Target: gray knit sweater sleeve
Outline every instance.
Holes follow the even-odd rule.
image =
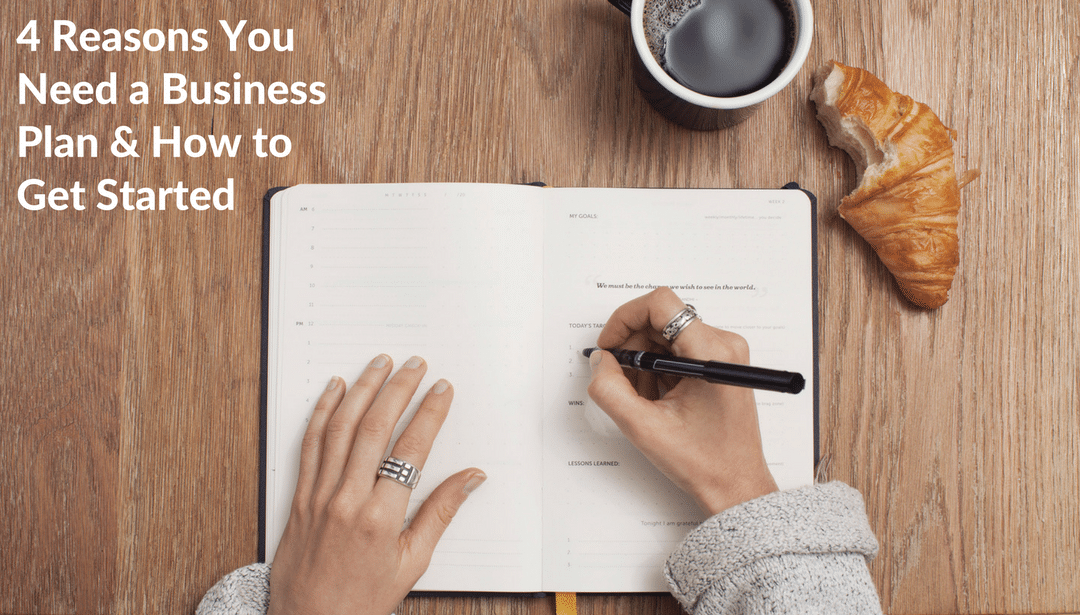
[[[877,552],[877,542],[870,530],[859,491],[837,482],[794,490],[774,493],[731,508],[711,518],[689,534],[667,562],[666,573],[673,594],[692,615],[708,615],[784,613],[881,614],[879,601],[866,564]],[[264,614],[268,607],[270,565],[254,564],[229,573],[211,588],[197,607],[197,615]]]
[[[260,615],[266,613],[269,605],[269,591],[270,565],[263,563],[257,563],[240,568],[230,573],[217,582],[205,595],[196,610],[196,615]]]
[[[881,614],[881,605],[866,564],[877,552],[878,545],[868,523],[860,492],[842,483],[834,482],[765,495],[719,513],[691,532],[668,559],[665,572],[673,594],[691,615],[790,613]]]

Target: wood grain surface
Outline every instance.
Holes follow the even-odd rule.
[[[819,195],[820,323],[822,474],[860,488],[882,549],[871,567],[886,613],[1080,613],[1080,320],[1080,9],[1075,0],[980,2],[973,0],[852,0],[816,3],[813,49],[803,73],[748,121],[727,131],[698,133],[672,126],[645,104],[633,86],[627,19],[602,0],[317,1],[255,0],[39,0],[9,4],[0,17],[0,50],[7,87],[3,96],[3,189],[0,193],[0,508],[0,613],[188,613],[221,574],[256,560],[259,414],[261,196],[268,187],[309,182],[538,181],[567,186],[767,187],[796,181]],[[957,133],[957,168],[982,172],[963,192],[960,266],[948,304],[930,313],[908,306],[870,248],[836,214],[836,203],[855,186],[855,167],[843,152],[830,148],[808,100],[812,69],[829,59],[869,69],[894,88],[929,104]],[[144,187],[236,185],[233,211],[29,211],[17,203],[18,185],[32,177],[63,188],[111,178]],[[326,82],[327,101],[321,105],[130,105],[127,84],[144,80],[158,90],[165,72],[181,72],[194,81]],[[16,45],[15,38],[32,18],[45,29],[61,18],[85,28],[206,28],[208,51],[72,52]],[[244,146],[235,158],[153,157],[144,141],[139,159],[111,155],[112,131],[125,124],[148,143],[155,125],[189,134],[243,135]],[[98,82],[117,73],[118,105],[19,103],[18,75],[43,73],[52,80]],[[399,614],[552,614],[551,598],[495,597],[409,598]],[[100,142],[97,158],[46,158],[40,149],[19,157],[19,126],[47,126],[66,134],[94,134]],[[293,52],[229,50],[218,20],[295,31]],[[582,613],[677,613],[679,608],[669,596],[582,596]],[[283,158],[256,156],[250,140],[257,131],[290,137],[293,151]]]

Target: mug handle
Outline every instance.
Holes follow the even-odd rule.
[[[610,4],[611,4],[618,9],[628,16],[631,14],[631,0],[609,0]]]

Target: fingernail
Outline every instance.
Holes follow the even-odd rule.
[[[449,383],[443,379],[441,379],[433,386],[432,391],[435,394],[440,394],[446,391],[449,387]]]
[[[336,389],[338,381],[338,376],[333,376],[328,383],[326,389],[328,392]]]
[[[417,368],[421,366],[424,361],[419,357],[414,356],[409,359],[403,366],[404,368],[413,369]]]
[[[464,487],[463,490],[466,495],[470,494],[486,480],[487,476],[482,472],[478,472],[471,477]]]
[[[375,368],[381,368],[386,366],[388,361],[388,357],[384,354],[380,354],[371,361],[370,367]]]
[[[603,352],[598,349],[590,354],[589,359],[590,368],[594,368],[599,365],[602,359]]]

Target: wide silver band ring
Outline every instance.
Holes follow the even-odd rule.
[[[377,476],[388,478],[397,482],[411,489],[415,488],[419,481],[420,477],[420,470],[413,465],[407,462],[388,455],[381,464],[377,472]]]
[[[683,329],[695,320],[699,318],[695,308],[691,305],[687,304],[685,308],[673,317],[667,324],[662,331],[663,337],[669,342],[674,342]]]

